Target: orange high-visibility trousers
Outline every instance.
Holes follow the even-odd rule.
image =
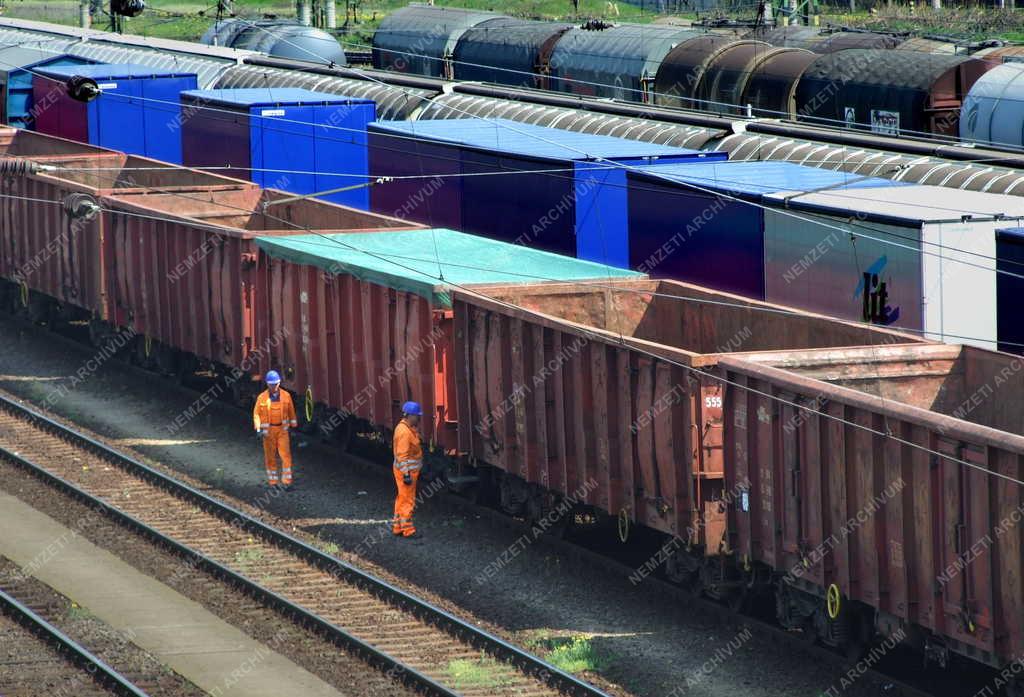
[[[290,450],[290,440],[288,430],[280,426],[269,426],[263,440],[266,473],[268,481],[271,485],[276,485],[279,479],[277,459],[280,455],[281,465],[280,480],[283,485],[287,486],[292,484],[292,462]]]
[[[397,487],[397,494],[394,509],[394,515],[392,523],[392,530],[395,535],[410,536],[416,533],[413,520],[417,482],[419,474],[418,470],[410,472],[411,484],[405,484],[403,480],[403,473],[398,467],[392,467]]]

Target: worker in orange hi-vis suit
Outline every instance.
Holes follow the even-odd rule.
[[[290,393],[280,388],[281,378],[276,371],[271,370],[266,375],[267,390],[263,391],[257,398],[253,413],[253,420],[257,435],[263,442],[266,473],[269,486],[274,487],[279,484],[277,458],[281,459],[281,475],[280,480],[286,491],[291,491],[293,482],[292,463],[289,438],[289,429],[298,425],[295,409]]]
[[[393,441],[394,459],[393,469],[397,490],[392,527],[393,534],[406,538],[416,538],[420,537],[415,528],[412,519],[415,501],[416,485],[422,465],[423,454],[420,437],[417,427],[422,414],[420,404],[409,401],[402,406],[403,418],[395,428]]]

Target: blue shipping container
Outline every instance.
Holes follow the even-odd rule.
[[[851,188],[899,186],[900,182],[809,167],[782,161],[699,163],[684,166],[661,165],[639,168],[628,173],[628,245],[629,267],[656,276],[677,279],[758,299],[765,299],[765,253],[763,196],[770,194]],[[602,255],[598,239],[581,240],[589,252],[581,257],[600,262]]]
[[[96,64],[92,65],[41,68],[35,71],[33,82],[33,94],[37,110],[36,129],[42,132],[176,164],[181,164],[180,117],[179,95],[183,90],[195,89],[197,82],[196,74],[132,64]],[[92,78],[100,86],[101,94],[89,103],[76,102],[67,95],[65,86],[68,79],[76,75]],[[44,103],[53,105],[42,108]]]
[[[249,179],[263,187],[280,189],[299,194],[309,194],[348,187],[355,188],[322,196],[324,200],[365,210],[369,209],[368,172],[366,128],[375,118],[375,103],[371,100],[291,88],[197,90],[182,93],[183,122],[182,135],[184,165],[198,167],[230,167],[236,170],[220,169],[221,173]]]
[[[626,224],[626,181],[623,166],[724,161],[725,153],[709,153],[606,136],[574,132],[499,119],[456,119],[423,121],[381,121],[369,127],[370,173],[375,177],[408,177],[372,187],[371,210],[436,226],[451,228],[573,256],[578,252],[577,238],[591,239],[602,236],[602,262],[618,267],[627,267]]]
[[[33,74],[35,70],[47,67],[53,67],[95,64],[97,62],[88,58],[66,54],[58,54],[51,50],[22,45],[0,49],[0,80],[3,92],[1,122],[20,128],[34,129]]]

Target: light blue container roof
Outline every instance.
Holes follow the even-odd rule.
[[[553,281],[606,280],[610,278],[643,278],[644,274],[451,230],[440,228],[339,234],[256,237],[256,243],[269,256],[319,268],[331,273],[346,274],[367,281],[420,295],[440,306],[449,307],[451,303],[448,286],[491,284],[524,284]]]
[[[0,49],[0,73],[6,73],[35,66],[44,64],[48,62],[62,60],[84,64],[92,62],[88,59],[31,46],[13,46]]]
[[[621,159],[686,155],[692,155],[696,158],[720,155],[686,148],[680,148],[615,137],[576,132],[502,119],[471,119],[445,119],[418,121],[380,121],[369,126],[370,131],[395,134],[404,137],[423,138],[466,146],[477,149],[552,160],[591,160],[600,158]]]
[[[321,92],[299,88],[281,88],[248,88],[192,90],[182,92],[181,96],[184,101],[196,101],[234,107],[246,107],[293,106],[337,104],[374,104],[374,100]]]
[[[877,177],[866,177],[857,174],[816,168],[783,161],[739,161],[735,162],[705,162],[689,164],[655,164],[642,166],[634,173],[640,178],[686,184],[705,189],[757,197],[770,193],[796,191],[813,191],[823,189],[876,188],[906,185],[905,183]]]
[[[168,69],[138,64],[115,64],[97,63],[99,64],[76,66],[59,66],[39,68],[37,72],[44,75],[65,78],[76,76],[88,77],[97,80],[161,77],[196,77],[195,72]]]

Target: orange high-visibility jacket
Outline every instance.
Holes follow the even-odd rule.
[[[279,388],[280,399],[276,402],[271,401],[269,390],[264,390],[257,398],[253,413],[254,429],[266,431],[270,426],[277,426],[293,428],[298,426],[296,414],[291,395],[284,388]]]
[[[422,462],[422,448],[419,434],[417,429],[411,426],[403,419],[398,424],[395,429],[393,441],[394,459],[394,467],[400,470],[403,474],[420,470]]]

